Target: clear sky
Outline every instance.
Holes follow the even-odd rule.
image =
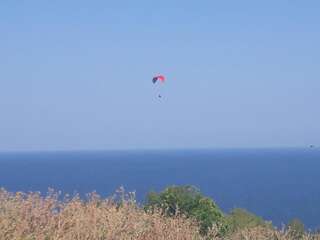
[[[0,151],[32,150],[118,149],[256,147],[271,147],[320,145],[320,0],[219,1],[210,0],[192,1],[163,0],[159,1],[139,0],[132,1],[108,0],[94,1],[66,0],[45,1],[41,0],[1,0],[0,5]],[[152,76],[158,73],[164,74],[168,81],[160,87],[151,83]],[[162,95],[162,99],[157,98],[158,90]]]

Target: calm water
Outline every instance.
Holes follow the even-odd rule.
[[[49,186],[67,193],[78,192],[82,194],[95,190],[103,196],[111,195],[121,184],[129,191],[136,191],[138,199],[142,202],[149,189],[158,191],[169,185],[191,184],[197,186],[205,194],[213,198],[222,209],[227,211],[234,207],[243,207],[261,216],[277,225],[284,223],[294,217],[298,217],[310,228],[318,228],[320,224],[320,150],[315,148],[311,149],[273,149],[231,150],[167,151],[138,151],[116,152],[75,152],[29,153],[0,153],[0,186],[10,191],[37,191],[46,192]]]

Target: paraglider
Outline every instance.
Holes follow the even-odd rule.
[[[165,80],[165,77],[162,75],[158,75],[154,77],[153,76],[152,82],[155,84],[158,80],[162,82],[162,84]]]
[[[158,76],[154,76],[152,80],[153,84],[156,84],[157,82],[164,83],[166,78],[164,77],[166,76],[160,75],[156,75]],[[162,98],[162,95],[160,94],[158,94],[158,98]]]

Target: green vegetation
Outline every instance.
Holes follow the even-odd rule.
[[[183,215],[189,218],[193,218],[198,221],[200,226],[200,230],[201,234],[207,234],[208,230],[215,224],[219,225],[223,233],[225,231],[224,216],[222,212],[212,199],[205,197],[201,194],[199,190],[192,186],[184,186],[180,187],[176,186],[172,186],[167,188],[162,192],[158,194],[154,192],[149,193],[146,204],[145,209],[149,210],[160,209],[166,216],[170,216]]]
[[[245,232],[257,229],[263,229],[265,233],[276,230],[275,229],[271,222],[266,221],[262,218],[244,209],[236,208],[227,214],[223,213],[213,200],[205,196],[195,187],[187,185],[188,186],[171,186],[159,193],[154,192],[150,192],[147,197],[146,203],[144,207],[148,212],[154,212],[155,209],[160,210],[163,215],[168,217],[181,216],[185,216],[194,220],[198,223],[200,234],[206,236],[214,226],[217,231],[215,236],[228,237],[243,231]],[[306,234],[303,223],[298,219],[292,219],[281,233],[284,233],[292,239],[302,239]]]
[[[192,186],[170,186],[160,193],[152,192],[148,193],[145,209],[152,212],[155,209],[161,209],[162,214],[169,216],[183,215],[189,218],[192,218],[197,221],[200,227],[200,233],[205,236],[213,226],[217,226],[219,230],[219,235],[224,236],[246,228],[252,228],[260,226],[263,227],[272,227],[271,223],[268,223],[261,218],[243,209],[233,209],[230,214],[224,214],[211,198],[203,196],[198,189]]]
[[[305,232],[304,224],[299,220],[300,219],[295,218],[288,223],[287,228],[292,238],[297,240],[302,238]]]
[[[230,213],[226,218],[227,218],[227,223],[229,232],[234,232],[242,229],[249,228],[260,227],[258,226],[265,227],[272,227],[272,224],[269,222],[267,222],[260,217],[253,214],[244,209],[238,208],[234,208]]]

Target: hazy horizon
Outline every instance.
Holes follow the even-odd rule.
[[[145,0],[131,2],[105,1],[57,1],[53,2],[33,1],[1,1],[0,6],[0,66],[0,151],[110,150],[133,149],[259,148],[320,146],[320,111],[316,104],[320,102],[320,83],[319,79],[320,59],[320,30],[320,1],[270,1],[266,2],[240,1],[213,2],[173,1],[150,2]],[[163,97],[159,100],[157,87],[150,80],[157,73],[165,75],[167,80],[160,90]]]
[[[319,151],[320,150],[320,146],[311,146],[313,147],[307,146],[280,146],[248,147],[213,147],[203,148],[199,147],[195,148],[194,147],[180,148],[126,148],[100,149],[96,148],[86,149],[43,149],[42,150],[36,149],[22,149],[4,150],[0,150],[0,154],[13,154],[18,153],[16,154],[41,153],[62,153],[75,152],[79,153],[84,152],[84,153],[105,152],[155,152],[202,152],[225,151],[227,152],[238,151],[249,151],[254,150],[261,151],[286,150],[290,151],[299,150],[309,150],[307,149]]]

